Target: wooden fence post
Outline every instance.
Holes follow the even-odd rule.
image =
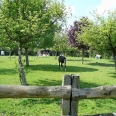
[[[71,87],[73,91],[73,88],[77,88],[76,89],[80,87],[80,80],[79,75],[72,74],[71,76],[72,84],[70,85],[73,87]],[[69,116],[78,116],[78,100],[73,100],[73,99],[72,97],[71,106],[71,115]]]
[[[61,116],[70,116],[70,98],[69,100],[63,99],[62,98],[61,109]],[[62,86],[67,85],[71,85],[71,75],[64,75],[62,79]],[[70,96],[71,96],[71,95],[70,94]]]
[[[75,88],[79,88],[79,76],[77,75],[71,74],[73,75],[64,75],[63,79],[62,80],[62,86],[67,85],[71,85],[71,92],[70,99],[69,100],[63,99],[62,98],[62,103],[61,107],[62,109],[61,116],[77,116],[78,114],[77,115],[78,109],[77,105],[78,101],[77,100],[73,100],[72,97],[72,89]]]

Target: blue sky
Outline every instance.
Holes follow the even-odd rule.
[[[72,25],[75,20],[77,20],[83,16],[88,16],[86,17],[92,18],[91,12],[92,14],[93,10],[98,10],[96,11],[100,14],[103,14],[104,10],[106,14],[108,10],[114,10],[116,7],[116,0],[64,0],[64,3],[65,5],[68,9],[65,11],[73,13],[72,14],[72,16],[70,16],[70,14],[68,19],[67,17],[68,25]],[[69,10],[69,6],[70,8],[72,10]],[[63,0],[58,0],[61,1]]]

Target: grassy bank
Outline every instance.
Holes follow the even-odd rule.
[[[81,64],[81,58],[79,57],[67,57],[67,71],[62,71],[58,69],[58,63],[55,57],[34,57],[30,56],[29,59],[30,63],[30,67],[25,67],[27,82],[29,85],[46,86],[54,86],[61,85],[62,81],[62,76],[65,74],[79,74],[80,76],[80,87],[83,88],[87,88],[100,86],[105,85],[116,85],[116,74],[114,66],[114,64],[111,59],[107,60],[108,59],[103,59],[85,58],[85,60],[84,64]],[[39,99],[35,99],[29,98],[31,99],[0,99],[0,116],[59,116],[61,111],[60,110],[61,99]],[[116,112],[116,99],[100,99],[96,100],[81,100],[79,103],[79,115],[90,114]],[[13,56],[11,60],[6,56],[0,56],[0,84],[20,85],[20,83],[17,71],[17,61],[18,61],[17,57]]]

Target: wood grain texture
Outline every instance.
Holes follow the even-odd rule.
[[[70,98],[71,90],[71,86],[18,86],[4,85],[0,85],[0,98],[63,98],[68,99]]]

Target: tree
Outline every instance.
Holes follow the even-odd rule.
[[[68,44],[72,47],[76,47],[80,50],[82,50],[82,63],[83,65],[84,57],[84,51],[89,49],[89,46],[86,44],[84,44],[84,41],[80,41],[79,36],[80,35],[82,35],[83,34],[82,27],[87,27],[85,26],[89,25],[89,23],[88,18],[84,17],[83,17],[78,21],[74,21],[74,25],[70,27],[70,29],[68,31]]]
[[[109,12],[107,15],[107,17],[101,16],[97,14],[95,14],[95,21],[92,22],[88,30],[88,28],[83,28],[83,32],[85,32],[81,35],[80,36],[81,40],[82,40],[86,43],[91,46],[92,49],[96,49],[98,51],[103,51],[105,53],[111,54],[112,52],[115,64],[116,67],[116,22],[115,24],[116,20],[116,14],[115,16],[116,10],[113,12]]]
[[[57,56],[57,52],[64,53],[62,54],[66,55],[66,53],[69,47],[67,44],[67,36],[65,32],[61,31],[61,32],[56,33],[54,38],[54,42],[53,40],[54,44],[52,48],[52,50],[56,51],[56,58]]]
[[[55,31],[56,31],[61,28],[60,27],[58,22],[63,19],[64,14],[63,10],[64,6],[61,4],[52,0],[28,0],[5,0],[2,6],[1,10],[1,12],[2,10],[0,19],[1,25],[1,29],[3,33],[4,38],[10,43],[15,43],[15,41],[18,45],[18,57],[19,71],[19,75],[21,82],[22,85],[27,85],[26,78],[22,61],[22,56],[21,58],[22,52],[22,48],[25,48],[26,53],[27,51],[26,58],[27,56],[26,60],[28,61],[28,48],[32,46],[39,47],[44,47],[48,45],[50,46],[52,42],[54,35]],[[29,65],[27,61],[27,65]]]

